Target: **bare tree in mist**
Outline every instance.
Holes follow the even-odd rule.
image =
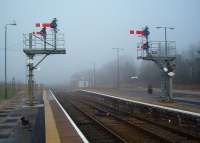
[[[141,66],[140,64],[139,74],[139,78],[141,82],[147,83],[151,84],[149,83],[154,83],[158,84],[160,81],[160,73],[159,69],[155,64],[155,63],[147,61],[142,61]]]
[[[117,81],[117,66],[116,61],[111,61],[101,67],[102,68],[96,69],[95,77],[97,86],[102,87],[115,87],[115,85]],[[121,56],[120,59],[120,67],[119,65],[120,73],[120,83],[126,84],[131,82],[131,77],[136,75],[136,67],[132,57],[125,56]],[[77,80],[81,80],[81,77],[85,77],[90,83],[91,78],[95,78],[92,76],[90,76],[92,71],[86,70],[87,71],[83,71],[78,74],[78,73],[73,74],[71,77],[71,82],[75,83],[75,80],[77,84]]]
[[[185,50],[181,55],[177,55],[176,64],[176,73],[175,82],[181,84],[200,84],[200,55],[198,51],[200,51],[200,43],[198,43],[198,44],[190,46],[189,49]]]
[[[115,87],[117,82],[117,61],[112,61],[108,63],[101,67],[97,73],[97,83],[100,85],[106,85],[111,87]],[[120,56],[119,70],[120,72],[120,83],[122,84],[131,82],[131,77],[136,75],[136,67],[134,62],[132,58],[128,56]]]
[[[119,65],[120,73],[120,82],[122,86],[129,85],[137,83],[138,84],[142,83],[142,85],[146,85],[150,84],[159,86],[161,77],[159,69],[155,64],[155,63],[147,61],[142,61],[139,66],[136,66],[135,62],[133,57],[125,56],[120,56],[120,67]],[[198,43],[198,44],[190,46],[190,47],[182,52],[182,54],[177,54],[176,59],[176,65],[174,83],[179,85],[190,84],[194,84],[199,85],[200,83],[200,43]],[[115,87],[117,80],[117,66],[116,61],[111,61],[101,67],[102,68],[96,69],[95,75],[97,87]],[[93,76],[92,70],[87,70],[77,73],[75,73],[71,78],[72,83],[76,83],[74,82],[80,80],[83,78],[89,81],[89,83],[93,80]],[[132,76],[138,76],[138,80],[133,82],[133,81]]]

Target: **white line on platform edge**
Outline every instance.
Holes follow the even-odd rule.
[[[105,96],[113,98],[118,99],[125,101],[136,103],[140,104],[154,107],[164,109],[171,111],[183,113],[196,116],[200,117],[200,113],[193,112],[189,111],[181,110],[182,109],[177,109],[169,107],[167,107],[159,105],[152,104],[139,101],[132,100],[124,98],[114,96],[102,93],[95,92],[87,90],[78,90],[81,91],[92,93],[99,95]]]
[[[52,91],[49,89],[50,92],[52,96],[55,100],[61,109],[64,113],[65,115],[68,119],[72,125],[75,129],[78,134],[81,138],[84,143],[89,143],[89,142],[84,135],[80,130],[72,119],[62,106],[54,95]]]

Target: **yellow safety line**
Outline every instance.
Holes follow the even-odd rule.
[[[46,143],[61,143],[59,136],[58,131],[56,127],[56,123],[54,118],[52,110],[48,101],[47,95],[47,91],[45,90],[43,90],[43,95],[45,110],[45,127],[46,139]]]

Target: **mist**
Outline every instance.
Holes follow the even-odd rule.
[[[190,48],[191,45],[199,42],[200,27],[199,10],[200,0],[175,0],[177,1],[171,0],[166,1],[162,0],[153,0],[149,1],[143,0],[126,0],[122,1],[116,0],[103,0],[99,1],[93,0],[75,0],[71,1],[61,0],[54,1],[44,0],[14,0],[2,0],[0,8],[0,18],[1,16],[0,27],[1,31],[0,38],[0,81],[4,80],[4,25],[13,21],[11,20],[16,20],[17,26],[8,26],[8,39],[7,43],[8,51],[7,55],[8,63],[8,81],[15,77],[16,81],[26,82],[26,62],[27,58],[23,52],[23,33],[29,33],[36,29],[33,25],[38,22],[47,22],[56,17],[58,20],[58,27],[65,35],[65,46],[67,54],[65,55],[54,55],[50,56],[41,63],[40,70],[35,71],[34,74],[36,82],[48,84],[66,84],[70,79],[73,74],[91,69],[94,62],[97,69],[100,69],[107,64],[116,61],[116,52],[112,48],[123,48],[123,51],[120,51],[120,57],[130,57],[129,62],[133,61],[137,68],[142,63],[136,59],[136,46],[139,39],[140,38],[129,35],[129,29],[134,28],[141,28],[147,25],[150,29],[150,40],[164,40],[164,31],[154,28],[157,26],[170,26],[176,29],[167,32],[167,39],[170,40],[176,41],[177,53],[181,54],[185,51]],[[37,60],[41,57],[38,57],[34,60]]]

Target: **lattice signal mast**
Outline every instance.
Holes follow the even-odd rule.
[[[165,98],[163,99],[171,100],[173,95],[172,89],[172,80],[175,74],[174,72],[175,68],[176,52],[176,45],[175,41],[167,41],[166,38],[166,32],[165,35],[165,41],[149,41],[149,36],[150,34],[149,29],[147,26],[141,30],[130,30],[130,34],[132,34],[139,35],[141,38],[141,42],[138,43],[137,48],[137,59],[149,60],[154,62],[158,67],[160,69],[161,77],[161,97]]]
[[[57,27],[57,19],[55,18],[49,23],[37,23],[36,22],[35,27],[40,28],[40,31],[33,31],[32,33],[24,34],[23,35],[23,39],[24,47],[23,52],[27,55],[28,59],[27,68],[28,66],[28,78],[29,76],[28,83],[28,90],[30,106],[33,106],[33,99],[34,93],[33,95],[34,86],[33,88],[34,83],[33,78],[33,72],[35,68],[36,70],[38,66],[48,55],[57,54],[66,54],[66,51],[64,47],[64,42],[65,44],[64,38],[64,34],[60,33],[60,31]],[[38,55],[43,56],[40,60],[35,63],[34,62],[34,57]]]

